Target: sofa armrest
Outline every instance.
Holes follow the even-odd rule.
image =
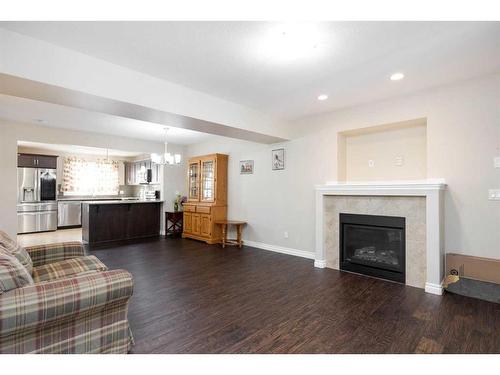
[[[133,279],[131,274],[124,270],[113,270],[85,275],[73,278],[56,280],[57,281],[36,284],[12,290],[0,296],[0,337],[5,336],[28,329],[36,329],[62,319],[73,318],[92,310],[97,310],[118,301],[130,298],[133,292]]]
[[[29,254],[35,267],[63,260],[77,257],[81,257],[85,255],[85,251],[82,243],[77,241],[67,242],[26,247],[25,249]]]

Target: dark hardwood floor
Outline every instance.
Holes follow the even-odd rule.
[[[451,294],[437,296],[424,293],[421,289],[328,269],[316,269],[310,260],[247,247],[242,249],[211,246],[194,241],[178,239],[162,239],[90,251],[111,268],[125,268],[134,275],[135,285],[129,315],[131,326],[135,339],[134,353],[500,353],[500,305]]]

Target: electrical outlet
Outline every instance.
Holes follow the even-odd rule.
[[[373,168],[375,164],[374,160],[370,160],[372,159],[368,160],[368,166],[371,168]]]
[[[404,157],[402,156],[397,156],[395,159],[395,166],[403,166],[404,164]]]
[[[286,230],[284,233],[284,238],[288,238],[289,236],[288,232]]]

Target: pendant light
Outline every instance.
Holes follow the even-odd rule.
[[[164,153],[162,154],[151,153],[151,159],[153,163],[163,165],[179,165],[181,162],[181,155],[179,154],[171,154],[168,152],[168,148],[167,135],[169,128],[165,127]]]

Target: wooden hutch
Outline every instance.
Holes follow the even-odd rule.
[[[210,244],[220,243],[222,238],[221,227],[215,225],[215,220],[227,220],[227,179],[228,155],[220,154],[213,154],[190,158],[188,162],[187,180],[188,188],[188,200],[183,206],[184,213],[183,222],[183,230],[182,237],[204,241]]]

